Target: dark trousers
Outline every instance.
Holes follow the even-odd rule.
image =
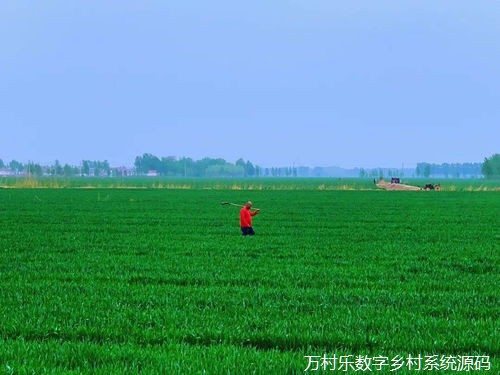
[[[248,227],[241,227],[243,237],[244,236],[248,235],[252,236],[256,234],[251,226]]]

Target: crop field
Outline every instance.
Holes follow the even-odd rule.
[[[398,192],[319,188],[317,181],[291,182],[290,189],[273,189],[269,180],[263,189],[251,189],[248,185],[204,180],[207,186],[191,185],[187,188],[59,189],[52,188],[0,189],[0,374],[117,374],[132,373],[185,374],[302,374],[308,366],[308,356],[387,356],[389,360],[397,356],[490,356],[491,369],[471,373],[499,373],[499,245],[500,192],[478,191]],[[223,201],[242,203],[250,199],[261,211],[254,219],[255,237],[241,237],[237,207],[219,205]],[[406,367],[390,373],[454,373],[458,371],[408,371]],[[342,371],[324,371],[320,368],[310,373],[347,373]],[[378,372],[374,367],[370,373],[389,373],[389,366]]]

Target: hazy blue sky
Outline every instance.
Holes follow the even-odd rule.
[[[108,159],[112,165],[132,165],[134,157],[147,151],[159,156],[222,157],[234,162],[239,156],[265,166],[279,165],[398,166],[413,166],[418,161],[441,162],[481,161],[500,149],[500,0],[391,0],[338,1],[328,0],[202,1],[50,0],[44,1],[4,0],[0,1],[0,159],[48,162],[57,159],[64,163],[77,163],[82,159]]]

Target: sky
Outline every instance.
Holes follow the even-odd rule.
[[[303,0],[207,1],[49,0],[45,1],[3,0],[0,4],[0,159],[78,164],[82,159],[108,160],[112,166],[132,166],[136,156],[147,152],[158,156],[221,157],[233,162],[240,157],[262,166],[412,167],[419,162],[480,162],[500,150],[500,1],[490,0],[361,0],[357,1]]]

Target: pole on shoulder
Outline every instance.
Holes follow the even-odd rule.
[[[243,205],[241,205],[229,202],[221,202],[221,205],[229,205],[242,208],[243,207],[245,206]],[[256,208],[252,209],[255,210],[259,210],[260,212],[260,209]]]

